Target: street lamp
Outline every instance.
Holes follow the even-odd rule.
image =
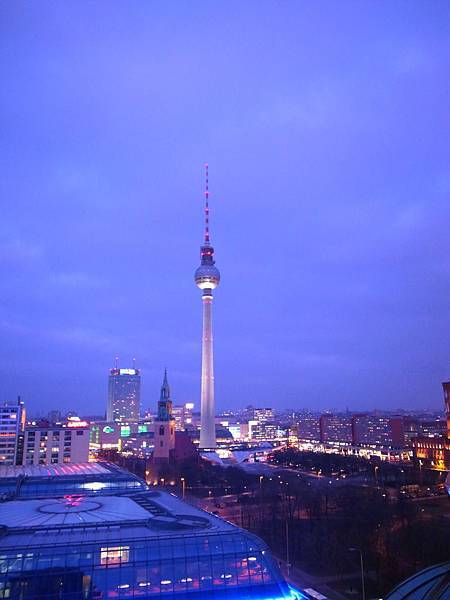
[[[290,575],[290,565],[291,567],[289,560],[289,529],[288,522],[287,518],[285,522],[286,532],[286,562],[287,572],[288,578]]]
[[[377,472],[379,468],[379,466],[375,466],[374,469],[375,475],[376,487],[378,487],[378,477]]]
[[[259,481],[260,493],[262,492],[262,483],[263,477],[261,474],[259,477]]]
[[[184,501],[185,498],[185,478],[183,477],[181,477],[182,487],[182,497]]]
[[[365,592],[364,571],[363,560],[363,556],[362,552],[360,548],[351,547],[347,549],[351,552],[359,552],[360,556],[361,575],[362,595],[362,600],[366,600]]]

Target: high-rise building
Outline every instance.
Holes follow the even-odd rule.
[[[215,418],[214,378],[213,355],[212,312],[213,291],[220,282],[220,273],[215,265],[213,248],[210,241],[209,222],[209,196],[208,165],[205,165],[206,171],[205,206],[205,221],[204,242],[200,249],[201,264],[195,272],[195,283],[203,292],[202,296],[203,314],[202,359],[201,386],[201,425],[199,449],[214,449],[216,445]]]
[[[158,403],[158,412],[154,424],[154,445],[153,458],[155,462],[164,462],[169,460],[170,456],[170,452],[175,446],[175,422],[172,415],[172,401],[170,397],[170,390],[167,377],[167,369],[164,375],[163,383],[161,388],[160,399]]]
[[[25,418],[25,408],[23,402],[19,399],[15,402],[6,402],[0,406],[0,465],[16,465],[21,464],[23,455],[23,450]]]
[[[135,422],[139,421],[140,415],[140,383],[141,385],[140,370],[133,368],[124,368],[122,369],[117,367],[110,370],[108,392],[107,421],[122,422],[120,421]]]

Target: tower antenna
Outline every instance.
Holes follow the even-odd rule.
[[[117,355],[115,358],[115,367],[117,370],[118,366],[118,362],[119,358]]]
[[[205,163],[205,245],[210,245],[209,219],[209,176],[208,163]]]

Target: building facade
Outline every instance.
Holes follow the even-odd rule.
[[[378,445],[388,447],[403,447],[405,444],[405,437],[403,417],[393,417],[373,414],[352,415],[352,428],[353,444],[362,445]]]
[[[70,426],[70,420],[66,426],[26,426],[24,434],[24,444],[23,461],[16,464],[31,465],[50,465],[74,463],[84,463],[88,461],[89,455],[89,438],[90,430],[86,423]]]
[[[123,422],[121,421],[138,422],[140,418],[140,390],[141,382],[140,371],[137,369],[124,369],[114,368],[110,370],[108,390],[107,421]]]
[[[320,420],[318,415],[310,414],[302,414],[297,422],[297,436],[299,440],[303,441],[314,442],[318,443],[320,440]]]
[[[338,415],[324,414],[320,418],[320,439],[321,443],[334,442],[352,443],[353,436],[352,431],[352,422],[351,417]]]
[[[23,455],[24,431],[26,414],[24,404],[18,398],[17,402],[7,402],[0,406],[0,465],[14,465],[22,463]]]

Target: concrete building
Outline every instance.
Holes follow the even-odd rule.
[[[298,440],[303,441],[314,442],[318,443],[320,440],[320,420],[318,415],[306,413],[301,415],[297,422],[297,434]]]
[[[24,446],[23,461],[19,464],[28,465],[44,465],[78,463],[84,463],[88,461],[89,455],[89,434],[90,432],[88,424],[84,422],[68,421],[67,425],[51,426],[26,426],[24,434]]]
[[[362,445],[378,445],[388,447],[403,447],[405,444],[405,437],[403,417],[393,417],[373,414],[352,415],[352,426],[353,444]]]
[[[108,390],[107,417],[107,421],[111,421],[120,422],[124,421],[131,422],[138,422],[140,418],[140,387],[141,383],[140,370],[133,368],[120,369],[116,367],[110,370]]]
[[[26,414],[24,404],[19,398],[16,402],[6,402],[0,406],[0,465],[12,465],[21,464],[23,455],[24,430]]]
[[[352,429],[352,422],[351,417],[342,415],[323,414],[320,418],[320,439],[321,443],[334,442],[352,443],[353,438]]]

